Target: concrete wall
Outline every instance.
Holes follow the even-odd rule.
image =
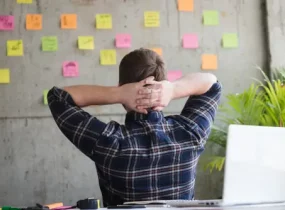
[[[277,68],[284,67],[285,65],[285,58],[284,60],[285,54],[285,1],[281,0],[267,0],[267,11],[268,33],[269,46],[270,54],[270,59],[271,63],[270,64],[271,68]]]
[[[144,47],[162,47],[165,60],[168,64],[168,69],[181,69],[184,73],[200,71],[202,53],[216,53],[219,57],[219,68],[215,73],[223,84],[225,93],[243,91],[251,82],[253,77],[258,78],[260,74],[254,69],[255,65],[266,66],[266,36],[264,28],[264,12],[261,0],[195,0],[195,11],[191,13],[181,13],[177,12],[176,0],[115,0],[65,0],[60,1],[38,0],[32,5],[17,5],[13,0],[0,0],[0,14],[11,14],[15,15],[17,27],[14,32],[0,32],[0,68],[11,68],[11,84],[0,87],[0,205],[30,205],[36,202],[43,203],[62,201],[68,204],[73,204],[79,199],[93,196],[101,197],[94,164],[73,147],[59,131],[54,123],[46,106],[42,106],[42,90],[55,85],[69,85],[81,83],[96,83],[110,85],[116,85],[118,77],[117,66],[105,68],[99,65],[99,49],[108,48],[113,48],[113,40],[116,33],[123,32],[128,32],[132,34],[134,39],[133,48]],[[222,178],[221,174],[210,175],[199,169],[196,190],[196,198],[216,198],[221,195],[222,183]],[[121,106],[109,106],[91,109],[92,113],[99,115],[101,119],[107,123],[110,119],[123,123],[125,118]],[[75,59],[79,61],[81,77],[73,80],[63,79],[60,74],[61,63],[66,59]],[[77,13],[79,17],[78,30],[70,32],[60,30],[57,25],[60,13]],[[5,52],[5,47],[7,39],[23,39],[25,45],[25,56],[20,58],[7,58]],[[25,31],[24,26],[24,18],[26,13],[43,13],[44,19],[44,27],[42,31],[35,32]],[[108,12],[113,14],[114,29],[107,32],[98,31],[93,28],[95,14]],[[143,27],[143,13],[147,10],[161,10],[161,25],[159,29],[150,30]],[[40,38],[45,35],[56,35],[59,39],[59,52],[52,54],[45,54],[40,51]],[[80,52],[76,48],[77,35],[95,35],[95,51],[86,53]],[[216,27],[203,27],[202,22],[202,12],[208,8],[220,11],[220,25]],[[200,48],[196,50],[186,50],[181,48],[181,38],[183,34],[193,32],[200,36]],[[238,33],[240,45],[238,49],[230,50],[222,49],[220,45],[222,34],[230,32]],[[166,110],[166,114],[179,112],[183,105],[184,99],[173,103]],[[125,55],[128,51],[117,50],[118,60]],[[215,152],[215,148],[209,147],[207,153]]]

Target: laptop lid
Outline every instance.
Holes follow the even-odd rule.
[[[231,205],[253,203],[267,203],[285,201],[285,128],[275,127],[233,125],[229,126],[226,154],[225,173],[223,196],[223,205]]]

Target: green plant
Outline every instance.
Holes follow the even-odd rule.
[[[258,81],[254,83],[246,90],[240,94],[229,94],[226,98],[226,103],[220,107],[218,116],[216,122],[213,126],[209,141],[223,148],[226,148],[227,132],[228,127],[230,124],[251,125],[266,126],[285,127],[285,87],[282,82],[285,81],[285,70],[279,71],[279,73],[275,73],[275,80],[271,81],[264,73],[261,69],[260,70],[264,78],[264,82]],[[225,156],[213,156],[205,166],[205,168],[211,171],[216,170],[222,170],[225,162]]]

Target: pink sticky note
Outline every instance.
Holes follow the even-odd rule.
[[[198,48],[198,36],[195,34],[185,34],[183,38],[183,48]]]
[[[131,46],[131,35],[129,34],[117,34],[116,37],[116,47],[119,48],[130,48]]]
[[[63,63],[63,76],[66,77],[78,77],[79,75],[78,67],[78,63],[73,61],[67,61]]]
[[[1,15],[0,18],[0,30],[13,30],[14,28],[14,16],[7,16]]]
[[[168,71],[168,72],[167,76],[169,81],[171,82],[176,80],[182,77],[182,72],[178,70],[173,70],[175,71]]]

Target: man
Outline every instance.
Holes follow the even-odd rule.
[[[57,124],[66,137],[85,154],[93,160],[96,165],[101,189],[105,206],[121,204],[126,201],[151,200],[190,199],[194,199],[194,190],[196,166],[210,132],[210,127],[215,115],[221,94],[221,86],[214,75],[206,73],[191,73],[172,83],[166,80],[166,71],[161,57],[152,51],[145,49],[139,49],[128,54],[121,61],[119,69],[119,87],[106,87],[94,85],[83,85],[66,87],[61,89],[55,87],[49,91],[48,98],[50,109]],[[114,104],[121,103],[127,111],[125,126],[113,121],[106,124],[81,109],[82,106]],[[180,115],[176,115],[165,117],[161,111],[171,100],[190,96]]]

